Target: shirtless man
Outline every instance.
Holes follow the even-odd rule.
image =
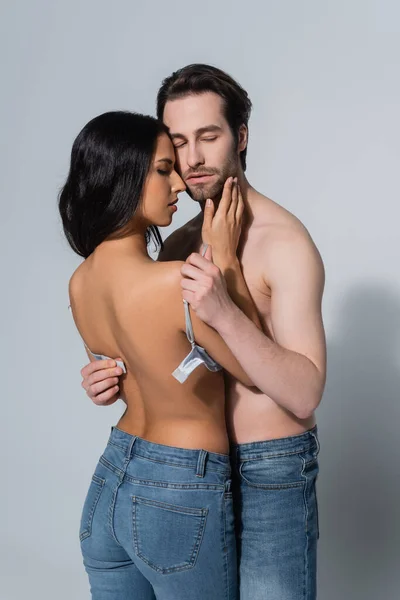
[[[318,515],[315,484],[318,472],[318,442],[314,413],[321,400],[325,382],[326,350],[321,308],[324,280],[324,269],[319,253],[304,226],[289,212],[255,190],[245,177],[248,130],[251,102],[242,87],[224,72],[206,65],[190,65],[174,73],[162,83],[157,100],[157,114],[168,126],[175,146],[178,166],[191,197],[201,205],[202,212],[168,238],[158,260],[187,260],[182,269],[182,293],[200,317],[214,327],[224,339],[259,390],[247,387],[236,381],[226,377],[227,425],[232,444],[233,490],[236,512],[238,552],[240,560],[240,600],[314,600],[316,596],[316,551],[318,535]],[[204,212],[206,242],[213,244],[220,226],[216,209],[224,183],[229,176],[237,177],[245,201],[246,215],[238,250],[238,259],[263,326],[263,333],[233,304],[225,291],[223,276],[229,277],[230,265],[225,264],[221,248],[213,257],[216,266],[198,254],[202,243],[202,229]],[[97,361],[82,369],[83,386],[95,404],[110,404],[117,399],[116,377],[120,373],[114,362]]]

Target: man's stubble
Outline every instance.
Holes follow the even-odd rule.
[[[203,172],[208,174],[213,173],[217,174],[217,179],[212,185],[202,184],[197,185],[190,188],[188,184],[187,186],[186,192],[193,200],[203,205],[209,197],[213,200],[215,204],[218,204],[221,198],[224,185],[228,177],[237,175],[239,164],[239,158],[233,148],[232,151],[223,166],[219,169],[200,169],[191,171],[191,173],[197,173]],[[190,174],[185,174],[186,179]]]

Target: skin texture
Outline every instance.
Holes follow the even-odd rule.
[[[307,230],[296,217],[252,187],[247,180],[237,160],[235,173],[230,173],[232,156],[247,145],[247,131],[245,127],[240,130],[236,141],[224,117],[222,101],[215,93],[204,93],[167,102],[163,118],[174,140],[178,170],[182,175],[193,199],[198,201],[203,211],[206,198],[212,196],[215,207],[219,204],[224,175],[236,175],[243,197],[245,211],[237,255],[252,300],[257,309],[263,331],[249,324],[240,312],[228,302],[225,306],[226,319],[210,320],[228,343],[259,389],[247,387],[230,375],[226,375],[227,420],[229,435],[232,440],[240,443],[279,438],[301,433],[314,426],[314,411],[320,402],[325,381],[326,363],[326,349],[321,307],[324,284],[324,270],[322,260]],[[169,237],[158,260],[187,260],[190,254],[200,252],[203,217],[201,213]],[[224,274],[231,269],[224,262],[226,258],[216,235],[209,240],[213,249],[213,259]],[[98,397],[91,378],[94,374],[87,368],[82,371],[85,389],[95,402]],[[202,181],[189,178],[197,172],[214,173],[212,177]],[[107,379],[99,371],[95,373],[107,390]],[[250,368],[246,355],[252,356],[254,365]],[[183,279],[194,279],[187,275],[183,270]],[[212,130],[213,135],[207,138],[206,132]],[[110,391],[108,397],[111,401],[115,398]],[[200,301],[196,308],[201,310]]]
[[[154,262],[148,255],[145,240],[145,231],[149,224],[166,225],[171,222],[173,211],[170,206],[185,186],[174,168],[175,157],[173,146],[166,134],[159,138],[152,166],[147,179],[140,208],[134,216],[126,229],[99,245],[91,256],[84,261],[71,277],[69,289],[72,312],[80,334],[92,352],[120,357],[128,368],[120,387],[128,407],[118,426],[127,432],[157,443],[186,448],[203,448],[216,452],[226,453],[228,449],[224,405],[224,383],[222,373],[211,373],[202,365],[182,385],[170,375],[191,349],[185,334],[184,313],[180,286],[182,261]],[[252,383],[218,334],[193,314],[193,326],[197,342],[207,350],[227,371],[247,385]],[[232,184],[227,199],[227,208],[234,202],[236,210],[225,216],[229,224],[223,243],[229,248],[230,255],[234,257],[241,224],[236,217],[239,203],[237,191],[232,195]],[[217,267],[209,263],[211,269],[221,275]]]

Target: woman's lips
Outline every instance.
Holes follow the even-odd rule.
[[[168,208],[169,207],[174,210],[172,211],[175,212],[179,209],[178,208],[176,205],[178,201],[178,197],[176,200],[168,204]]]

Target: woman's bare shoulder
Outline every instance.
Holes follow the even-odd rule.
[[[80,264],[72,274],[69,280],[68,286],[69,294],[71,301],[75,296],[79,295],[79,293],[85,280],[86,266],[87,268],[86,261],[85,261]]]
[[[132,275],[122,283],[118,290],[114,288],[113,293],[114,302],[120,315],[126,323],[132,322],[132,331],[138,331],[138,327],[145,324],[150,317],[153,325],[163,323],[164,330],[176,329],[180,331],[184,330],[184,312],[182,307],[181,278],[180,268],[184,263],[180,261],[170,261],[172,262],[149,265],[139,273]],[[137,323],[140,316],[141,322]]]
[[[143,303],[158,304],[158,305],[174,303],[175,304],[178,298],[181,300],[181,268],[184,263],[183,261],[177,261],[159,262],[155,261],[154,263],[149,263],[139,270],[125,271],[126,275],[123,279],[120,276],[120,281],[117,287],[124,290],[124,295],[127,301],[131,300],[135,301],[139,299]]]
[[[155,262],[151,269],[151,277],[149,269],[148,289],[153,297],[160,301],[160,299],[166,304],[172,303],[181,307],[181,287],[180,283],[182,278],[181,271],[182,265],[185,263],[182,261],[170,261],[166,262]]]

